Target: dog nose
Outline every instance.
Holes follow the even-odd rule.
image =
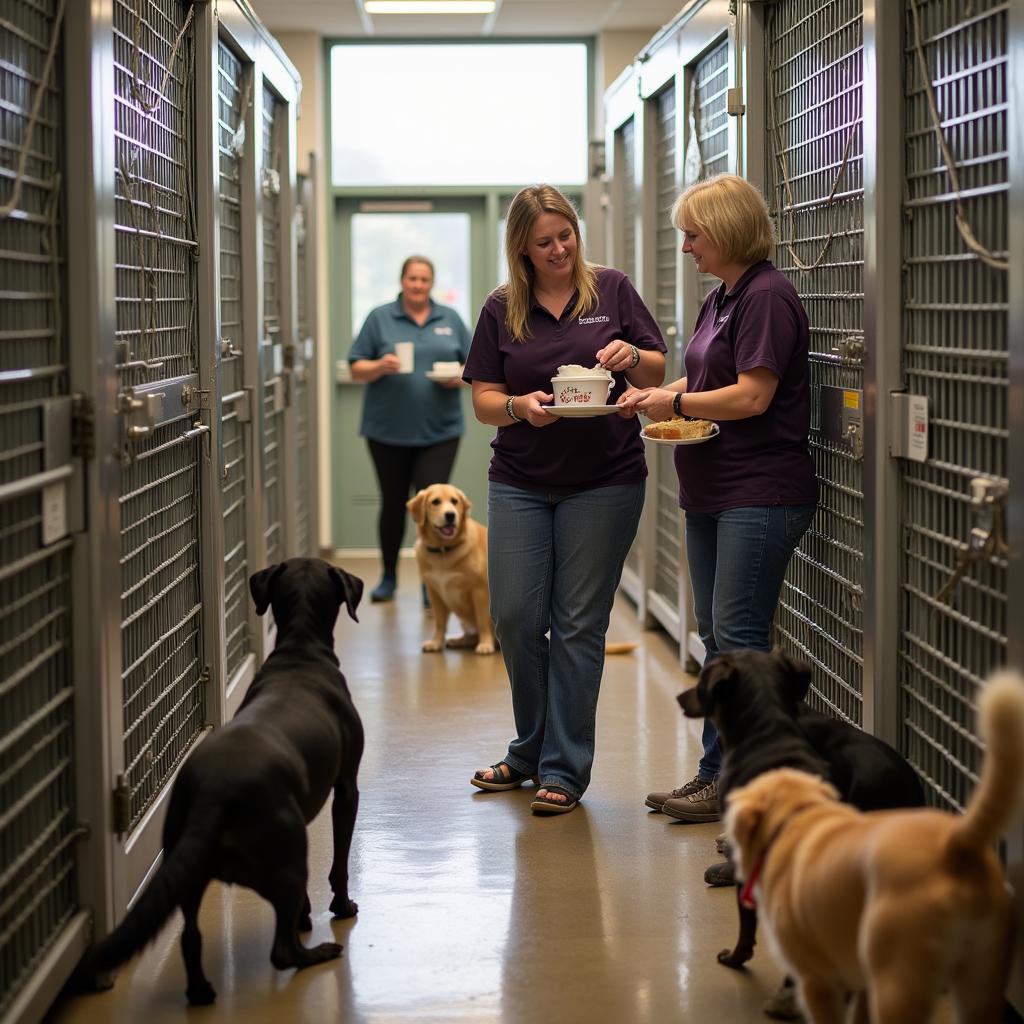
[[[447,524],[454,524],[456,520],[456,514],[452,511],[447,511],[445,514],[445,520]]]

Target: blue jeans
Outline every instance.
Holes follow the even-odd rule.
[[[770,628],[790,558],[814,517],[816,506],[757,506],[736,508],[714,513],[685,513],[685,531],[687,554],[698,632],[705,649],[705,665],[721,653],[744,648],[767,652],[770,648]],[[697,773],[704,780],[716,779],[721,769],[721,751],[715,726],[706,717],[702,735],[703,754]]]
[[[589,785],[594,754],[596,709],[603,669],[605,636],[625,557],[636,534],[644,501],[643,483],[602,487],[568,495],[556,495],[490,482],[488,506],[488,546],[491,611],[511,687],[516,736],[503,760],[519,772],[539,775],[541,785],[557,785],[579,798]]]

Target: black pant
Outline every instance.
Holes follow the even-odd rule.
[[[438,444],[422,447],[395,446],[368,439],[368,444],[378,480],[381,498],[378,526],[384,573],[394,574],[408,514],[406,503],[410,497],[410,491],[416,491],[435,483],[447,483],[455,460],[459,437]]]

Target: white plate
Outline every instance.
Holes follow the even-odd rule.
[[[641,432],[644,441],[649,443],[675,446],[682,445],[690,445],[703,443],[712,439],[719,434],[719,427],[714,423],[712,432],[708,435],[703,437],[678,439],[666,438],[652,438]]]
[[[545,411],[558,416],[569,418],[577,417],[579,418],[606,415],[620,411],[618,405],[556,405],[544,406]]]
[[[436,382],[444,383],[463,379],[460,374],[438,373],[433,371],[427,371],[425,374],[426,378]]]

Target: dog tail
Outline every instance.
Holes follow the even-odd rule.
[[[963,814],[958,820],[950,839],[951,848],[980,850],[996,841],[1014,814],[1024,789],[1024,677],[1014,670],[1003,670],[993,675],[983,690],[979,704],[980,730],[988,748],[979,783]]]
[[[185,829],[171,851],[165,853],[161,865],[120,924],[93,948],[87,959],[88,970],[94,973],[109,971],[125,962],[151,942],[183,899],[198,886],[205,886],[209,878],[209,859],[221,824],[221,812],[215,804],[197,807],[189,816]]]

